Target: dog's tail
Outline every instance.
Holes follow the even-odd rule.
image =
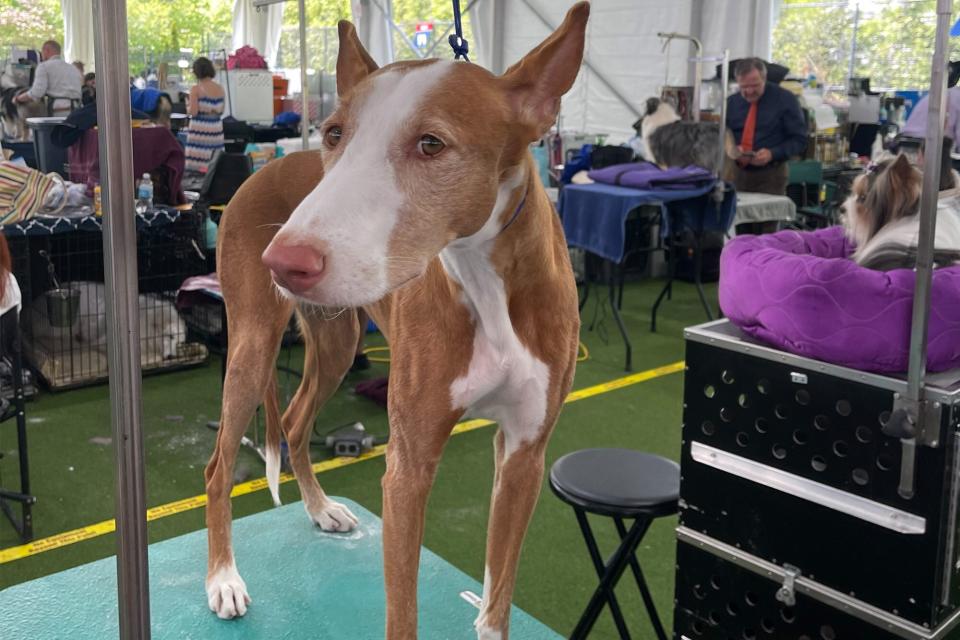
[[[264,399],[266,429],[265,436],[265,466],[267,483],[275,506],[281,506],[279,491],[281,464],[280,435],[281,431],[278,394],[277,371],[273,369]]]

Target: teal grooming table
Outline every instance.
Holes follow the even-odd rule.
[[[234,522],[234,541],[238,567],[254,600],[243,618],[227,621],[218,619],[208,608],[203,584],[206,573],[206,530],[198,531],[149,546],[152,633],[154,639],[374,640],[383,637],[385,622],[380,519],[350,500],[342,500],[361,521],[357,529],[349,534],[328,534],[311,524],[300,502],[245,517]],[[111,557],[0,591],[0,638],[7,640],[85,639],[104,640],[118,636],[115,558]],[[479,611],[461,593],[481,594],[483,586],[425,548],[421,555],[419,590],[420,637],[425,640],[476,640],[473,621]],[[511,637],[518,640],[555,640],[562,637],[514,606],[511,616]]]

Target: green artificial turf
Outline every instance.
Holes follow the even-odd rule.
[[[32,489],[38,500],[34,510],[35,536],[41,538],[113,518],[114,469],[107,385],[60,393],[44,392],[27,406]],[[215,432],[206,425],[219,415],[220,359],[213,355],[204,367],[148,377],[143,383],[143,421],[147,463],[147,505],[152,507],[203,493],[202,469],[213,446]],[[628,447],[679,458],[683,378],[679,372],[567,405],[548,449],[548,465],[567,452],[589,447]],[[514,600],[517,605],[565,636],[572,630],[597,581],[572,510],[556,498],[545,485],[525,543]],[[447,447],[428,509],[425,546],[479,581],[483,580],[485,531],[493,471],[492,426],[454,436]],[[662,282],[648,281],[626,285],[623,315],[634,346],[634,371],[641,371],[683,359],[682,329],[706,320],[692,285],[677,284],[672,299],[661,306],[657,334],[649,331],[649,311]],[[597,308],[595,295],[584,308],[582,338],[591,356],[578,366],[575,389],[623,377],[623,346],[609,309]],[[114,554],[115,536],[110,534],[0,565],[0,589]],[[640,559],[665,625],[672,620],[675,543],[673,537],[674,517],[657,520],[640,546]],[[352,375],[320,415],[318,433],[358,419],[374,434],[387,435],[386,412],[351,390],[357,381],[386,375],[388,365],[376,364],[370,371]],[[324,472],[319,478],[328,494],[350,498],[378,515],[381,509],[380,477],[385,466],[382,457]],[[202,508],[152,521],[148,526],[151,543],[204,528]],[[647,637],[651,634],[635,584],[627,573],[617,592],[635,637]],[[15,488],[17,475],[14,423],[0,424],[0,486]],[[272,504],[267,491],[259,491],[233,500],[234,517],[270,509]],[[262,462],[246,448],[239,454],[237,481],[262,477]],[[612,552],[616,533],[608,520],[593,519],[603,553]],[[617,638],[609,613],[604,611],[591,638]],[[5,521],[0,521],[0,550],[18,544],[14,531]],[[302,351],[297,346],[281,354],[281,361],[299,369]],[[282,485],[281,496],[286,503],[300,499],[294,482]],[[323,447],[314,447],[314,461],[328,456]],[[596,312],[599,324],[593,332],[586,330]],[[715,287],[708,287],[708,298],[715,300]],[[382,344],[379,335],[371,337],[370,344]]]

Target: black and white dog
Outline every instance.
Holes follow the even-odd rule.
[[[714,172],[718,172],[719,124],[709,122],[683,122],[673,107],[668,103],[656,98],[649,98],[646,103],[646,115],[633,125],[643,141],[646,159],[662,167],[680,167],[695,165]],[[725,143],[729,155],[733,147],[732,137],[728,133]]]

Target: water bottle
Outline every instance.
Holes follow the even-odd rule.
[[[153,184],[149,173],[144,173],[142,178],[139,183],[137,189],[137,196],[135,209],[138,214],[143,214],[153,206]]]

